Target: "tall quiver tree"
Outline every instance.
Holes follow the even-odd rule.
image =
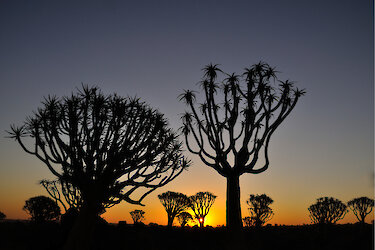
[[[189,208],[189,198],[184,194],[176,192],[169,191],[158,195],[158,197],[160,201],[164,207],[167,213],[168,219],[168,227],[172,227],[173,223],[175,217]]]
[[[21,127],[11,126],[10,136],[18,142],[23,150],[41,160],[56,177],[64,183],[68,183],[78,190],[82,201],[80,213],[73,227],[65,249],[89,249],[88,241],[92,234],[96,217],[104,208],[113,206],[123,200],[133,204],[140,204],[147,194],[175,179],[189,164],[183,157],[181,151],[181,145],[177,139],[177,135],[169,128],[166,120],[161,113],[153,109],[138,99],[124,98],[117,95],[105,95],[96,87],[83,87],[79,92],[68,97],[60,98],[48,96],[42,103],[42,105]],[[34,142],[30,145],[24,140],[26,136]],[[133,194],[137,190],[137,195]]]
[[[361,224],[365,224],[365,218],[366,218],[368,214],[370,214],[373,209],[374,205],[374,200],[367,197],[359,197],[361,198],[356,198],[348,202],[348,206],[353,212],[358,220]]]
[[[203,103],[197,103],[195,92],[187,89],[180,97],[191,109],[182,116],[184,134],[187,147],[190,152],[199,156],[202,161],[227,179],[226,223],[229,229],[238,229],[242,227],[240,200],[240,190],[239,177],[245,173],[257,174],[266,170],[269,166],[268,146],[272,135],[279,126],[295,107],[299,99],[305,92],[293,87],[293,83],[289,81],[279,81],[276,76],[276,71],[267,64],[261,62],[245,70],[242,76],[231,74],[226,74],[215,65],[210,64],[203,69],[204,75],[201,85],[204,95]],[[256,168],[257,163],[260,157],[264,157],[264,164]],[[218,72],[226,77],[221,84],[218,80]],[[278,87],[272,86],[275,81],[280,82]]]

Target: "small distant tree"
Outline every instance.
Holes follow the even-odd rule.
[[[359,197],[361,198],[356,198],[348,202],[348,205],[349,207],[353,212],[360,223],[364,224],[366,216],[372,212],[374,205],[374,200],[367,197]]]
[[[61,216],[60,208],[55,201],[48,197],[44,196],[36,196],[26,200],[25,204],[23,208],[30,216],[31,214],[31,220],[35,221],[36,222],[42,222],[54,220],[59,218],[60,214]]]
[[[159,195],[158,196],[167,213],[168,217],[168,227],[172,227],[174,219],[174,218],[182,212],[189,208],[189,201],[188,197],[184,194],[181,193],[168,191]]]
[[[134,210],[130,212],[131,218],[132,216],[133,222],[134,224],[138,224],[142,222],[144,220],[144,216],[145,212],[142,210]]]
[[[343,219],[348,210],[347,211],[347,206],[342,202],[339,200],[332,197],[320,197],[322,198],[318,198],[316,203],[310,206],[308,209],[310,213],[310,217],[313,223],[316,224],[335,224],[338,220]]]
[[[0,211],[0,220],[2,220],[6,218],[6,215]]]
[[[188,212],[184,211],[177,215],[177,218],[181,226],[181,227],[185,227],[189,222],[193,221],[193,219],[192,215]]]
[[[252,219],[255,226],[258,227],[262,226],[267,222],[272,219],[274,214],[273,210],[268,206],[273,203],[273,201],[270,197],[265,194],[259,195],[254,195],[252,193],[247,201],[247,203],[249,207],[250,214],[250,218]]]
[[[245,218],[244,216],[243,221],[245,225],[245,227],[251,227],[255,226],[255,221],[252,217],[248,216],[246,217]]]
[[[195,218],[198,220],[200,227],[204,227],[205,218],[209,212],[209,211],[213,204],[217,196],[209,192],[199,192],[189,197],[190,203],[190,207],[194,213],[195,214]]]

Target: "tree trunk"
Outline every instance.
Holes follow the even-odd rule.
[[[205,218],[199,218],[199,221],[198,219],[200,227],[202,227],[203,229],[204,225]]]
[[[168,227],[170,227],[171,228],[173,224],[174,217],[172,215],[168,215]]]
[[[228,229],[236,231],[242,229],[243,225],[242,222],[241,210],[240,199],[240,195],[239,176],[235,175],[237,176],[228,176],[227,179],[227,187],[226,208],[226,224]]]
[[[361,220],[360,222],[363,226],[365,223],[365,218],[366,216],[361,215]]]
[[[91,249],[95,224],[97,215],[95,211],[86,206],[83,206],[73,226],[70,231],[67,239],[64,246],[63,250],[87,250]]]

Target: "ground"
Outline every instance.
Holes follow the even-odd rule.
[[[174,249],[203,250],[249,249],[253,250],[284,249],[330,249],[349,250],[358,249],[374,249],[374,229],[373,224],[367,224],[363,226],[356,224],[350,224],[321,227],[312,225],[294,226],[267,226],[259,229],[251,228],[245,228],[241,233],[231,234],[223,228],[176,228],[168,229],[167,227],[154,225],[150,226],[141,225],[137,226],[123,224],[117,225],[104,223],[97,227],[94,239],[93,250],[110,249],[155,250],[161,249],[165,250]],[[31,250],[35,249],[42,250],[60,249],[66,236],[66,230],[58,223],[49,223],[38,225],[29,222],[15,221],[2,221],[0,225],[0,250]]]

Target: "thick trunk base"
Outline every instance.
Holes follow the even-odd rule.
[[[241,230],[243,227],[241,211],[240,199],[240,195],[239,176],[229,176],[231,177],[227,177],[227,183],[226,216],[226,220],[227,228],[232,231],[234,231]]]
[[[92,247],[93,236],[96,218],[96,213],[88,209],[82,208],[82,210],[79,214],[72,228],[69,233],[68,237],[62,250],[90,250]]]

